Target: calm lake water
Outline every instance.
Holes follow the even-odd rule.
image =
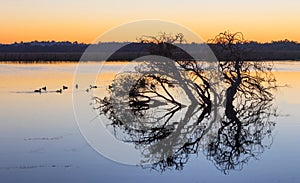
[[[1,182],[258,182],[300,182],[299,170],[300,160],[299,156],[300,152],[300,99],[299,95],[300,87],[300,62],[275,62],[274,73],[279,85],[288,85],[277,90],[274,104],[278,109],[279,116],[275,120],[276,125],[272,133],[273,141],[271,146],[267,148],[258,156],[252,158],[238,171],[231,171],[226,174],[216,168],[213,162],[208,159],[202,152],[191,157],[182,170],[169,170],[162,172],[152,170],[138,166],[122,164],[109,159],[101,155],[90,146],[82,135],[75,118],[73,107],[73,97],[78,95],[89,98],[96,92],[101,96],[105,96],[106,86],[100,86],[95,89],[91,89],[88,82],[73,83],[77,63],[39,64],[0,64],[0,150],[0,176]],[[109,84],[116,73],[129,64],[111,62],[103,65],[100,81]],[[88,81],[96,75],[99,64],[95,63],[81,64],[80,76]],[[44,86],[48,87],[46,92],[32,92]],[[69,88],[57,93],[64,86]],[[111,151],[123,151],[117,148]],[[87,124],[92,123],[91,117]],[[78,83],[78,89],[74,85]],[[106,142],[108,146],[110,142]]]

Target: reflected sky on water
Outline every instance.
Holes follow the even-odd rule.
[[[167,171],[162,173],[139,167],[120,164],[104,158],[90,147],[80,133],[74,117],[72,98],[72,91],[91,96],[93,91],[85,91],[90,88],[89,83],[78,84],[78,89],[74,88],[73,80],[76,64],[67,63],[59,64],[0,64],[0,120],[0,178],[6,182],[14,182],[18,181],[33,182],[39,181],[44,182],[62,181],[71,182],[115,182],[119,181],[126,182],[161,182],[165,181],[182,182],[276,182],[299,182],[300,178],[298,167],[300,160],[298,156],[300,152],[299,142],[300,128],[300,116],[299,112],[300,106],[300,98],[297,94],[300,90],[300,62],[276,62],[274,73],[279,85],[288,85],[287,87],[279,88],[276,94],[276,103],[280,115],[276,120],[276,126],[273,132],[274,140],[272,146],[259,156],[257,161],[253,159],[240,171],[233,171],[226,175],[221,172],[201,153],[191,158],[182,171]],[[110,83],[116,72],[123,68],[123,63],[106,63],[102,70],[101,80]],[[86,67],[86,73],[81,73],[87,77],[94,77],[95,67],[96,63],[88,63],[83,66]],[[47,85],[48,93],[37,93],[33,91]],[[61,93],[55,92],[64,85],[70,87]],[[94,89],[99,93],[106,91],[105,87]]]

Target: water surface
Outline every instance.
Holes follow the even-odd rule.
[[[273,142],[270,148],[266,149],[261,155],[248,161],[241,171],[231,171],[227,176],[217,169],[212,162],[201,153],[197,156],[193,156],[181,171],[166,171],[162,173],[140,167],[121,164],[110,160],[102,156],[86,143],[78,128],[74,115],[73,109],[72,92],[78,93],[89,96],[93,94],[89,87],[89,83],[80,83],[77,90],[73,81],[76,63],[50,64],[0,64],[0,120],[0,177],[3,182],[90,182],[196,182],[300,182],[299,168],[300,160],[299,156],[300,152],[299,142],[300,128],[300,99],[298,95],[300,90],[300,62],[276,62],[274,73],[279,85],[288,85],[277,90],[275,104],[278,108],[280,116],[276,120],[276,125],[273,131]],[[124,68],[124,63],[106,63],[103,67],[101,80],[110,83],[116,73]],[[81,73],[84,77],[93,77],[97,72],[97,63],[88,63],[82,66],[87,72]],[[37,93],[33,91],[47,85],[47,92]],[[61,89],[63,85],[70,87],[60,93],[55,91]],[[99,95],[107,89],[99,87],[96,91]]]

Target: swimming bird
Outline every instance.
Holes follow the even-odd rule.
[[[97,88],[97,86],[95,85],[90,85],[90,89]]]
[[[37,90],[34,90],[34,92],[39,93],[41,93],[41,88]]]
[[[63,90],[69,89],[68,88],[68,87],[63,85]]]
[[[47,90],[46,86],[45,86],[41,88],[42,90],[46,91]]]
[[[56,90],[57,93],[62,93],[62,89],[58,89],[60,90]]]

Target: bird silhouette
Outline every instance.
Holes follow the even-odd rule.
[[[68,88],[68,87],[63,85],[63,90],[69,89]]]
[[[37,89],[39,90],[34,90],[35,93],[41,93],[41,88]]]
[[[95,85],[90,85],[90,89],[94,89],[98,87]]]
[[[42,90],[46,91],[47,90],[46,86],[45,86],[41,88]]]
[[[57,93],[62,93],[62,89],[58,89],[60,90],[56,90]]]

